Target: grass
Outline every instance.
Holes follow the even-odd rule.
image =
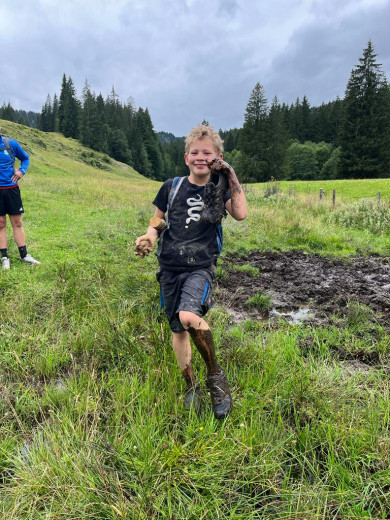
[[[270,295],[269,294],[265,294],[260,292],[251,297],[247,300],[246,305],[250,307],[254,307],[263,311],[265,311],[269,310],[272,306],[272,299]]]
[[[209,314],[221,364],[226,368],[233,387],[234,409],[227,421],[215,421],[207,398],[201,417],[183,411],[183,385],[170,344],[170,331],[159,308],[155,256],[141,260],[133,254],[133,242],[146,228],[153,209],[151,203],[159,184],[145,179],[130,168],[80,146],[77,142],[3,121],[4,133],[18,139],[31,155],[31,169],[20,185],[26,211],[24,218],[29,250],[43,265],[31,268],[18,262],[16,246],[10,238],[11,271],[0,273],[0,290],[3,310],[0,331],[0,517],[12,520],[202,519],[386,519],[390,510],[390,423],[388,367],[390,332],[379,325],[369,309],[351,302],[330,327],[275,325],[249,320],[233,325],[223,309],[216,307]],[[224,259],[233,251],[244,255],[253,249],[274,250],[302,249],[310,253],[344,256],[357,253],[388,255],[390,243],[388,235],[341,225],[329,219],[329,204],[320,204],[308,194],[293,198],[281,195],[264,199],[261,186],[248,187],[250,215],[245,222],[225,221]],[[358,358],[370,364],[367,370],[352,369],[349,360]],[[204,381],[204,365],[194,352],[195,369]],[[364,190],[371,183],[357,182],[362,199],[371,195]],[[342,184],[352,195],[354,182]],[[219,265],[219,277],[224,276],[223,261]]]

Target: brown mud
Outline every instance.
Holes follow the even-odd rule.
[[[216,224],[220,223],[221,221],[227,214],[225,208],[224,197],[229,189],[227,176],[223,173],[226,169],[222,160],[215,159],[207,164],[210,168],[210,177],[209,181],[205,186],[203,200],[204,198],[204,206],[201,215],[201,220],[205,222]]]
[[[313,324],[325,324],[332,321],[332,317],[353,301],[371,308],[377,320],[386,327],[390,326],[390,256],[383,257],[377,256],[351,256],[345,260],[306,254],[300,251],[278,252],[266,252],[252,251],[245,258],[235,255],[225,256],[222,268],[225,276],[218,280],[215,301],[226,308],[235,322],[249,318],[267,320],[283,318],[291,323],[309,322]],[[248,305],[248,299],[259,293],[268,294],[271,299],[271,308],[267,311]]]
[[[208,373],[215,373],[218,371],[219,367],[216,360],[215,353],[215,348],[212,334],[210,329],[205,330],[199,329],[195,329],[189,326],[188,331],[197,349],[201,355],[206,365]]]

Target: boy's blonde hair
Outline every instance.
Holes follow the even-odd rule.
[[[185,149],[186,153],[188,153],[193,142],[196,140],[208,137],[212,140],[216,149],[217,154],[223,153],[223,141],[217,131],[215,131],[213,127],[206,125],[201,124],[191,129],[186,138],[185,143]]]

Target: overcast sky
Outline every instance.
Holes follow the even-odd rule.
[[[63,73],[72,78],[80,97],[86,78],[95,94],[109,95],[113,85],[122,103],[132,96],[136,106],[149,109],[155,130],[171,132],[178,136],[185,135],[191,127],[206,119],[218,129],[241,128],[249,95],[257,82],[263,84],[269,105],[275,95],[283,102],[292,103],[306,95],[311,105],[316,106],[343,96],[349,76],[370,39],[386,74],[390,80],[390,0],[82,0],[0,0],[0,40],[2,52],[0,104],[10,101],[14,108],[40,112],[47,95],[59,94]]]

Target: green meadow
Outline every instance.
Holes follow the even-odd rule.
[[[206,395],[201,417],[183,410],[184,385],[171,348],[170,332],[159,305],[159,290],[155,275],[158,266],[154,254],[142,260],[134,255],[134,240],[145,231],[154,209],[151,203],[160,184],[143,177],[128,166],[81,146],[77,141],[3,121],[3,133],[18,140],[30,155],[31,168],[20,184],[25,209],[24,222],[29,252],[43,264],[33,267],[19,263],[17,249],[8,228],[11,271],[0,271],[1,318],[0,323],[0,518],[7,520],[69,520],[164,519],[175,520],[254,519],[307,520],[386,519],[390,518],[390,412],[389,389],[390,331],[364,310],[332,327],[249,320],[232,324],[225,309],[217,304],[209,314],[220,360],[232,384],[234,409],[226,421],[215,420]],[[347,258],[354,254],[390,256],[390,180],[279,183],[278,195],[263,196],[274,184],[245,186],[250,214],[244,222],[224,221],[225,241],[219,271],[233,252],[244,256],[251,250],[274,251],[302,250],[307,253]],[[341,362],[330,345],[375,353],[379,365],[367,370],[353,370]],[[204,365],[194,351],[194,366],[204,382]],[[333,188],[338,193],[335,207],[331,201]],[[325,191],[324,201],[317,200],[320,187]],[[381,204],[375,200],[381,191]]]

